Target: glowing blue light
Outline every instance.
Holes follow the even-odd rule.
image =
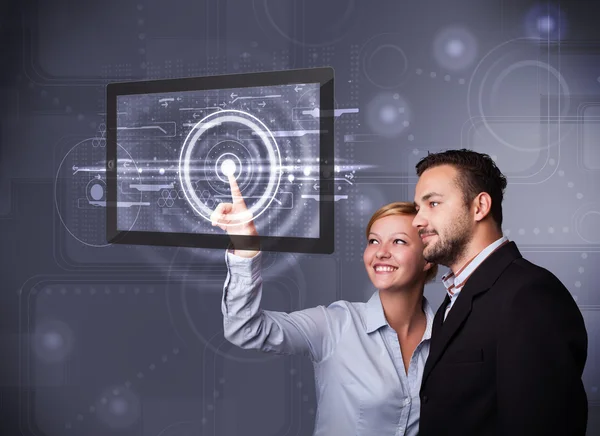
[[[553,17],[549,16],[543,16],[538,18],[537,23],[537,27],[541,34],[542,33],[549,33],[553,31],[555,27],[555,21]]]

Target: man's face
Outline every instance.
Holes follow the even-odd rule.
[[[442,165],[426,170],[421,176],[416,186],[414,202],[419,212],[413,221],[413,226],[417,228],[424,245],[423,255],[427,261],[450,267],[457,267],[456,263],[461,260],[473,235],[474,223],[470,209],[465,203],[462,191],[458,185],[458,172],[452,165]]]

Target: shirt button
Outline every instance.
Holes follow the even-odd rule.
[[[404,405],[407,405],[411,403],[411,399],[410,398],[406,398],[404,401]]]

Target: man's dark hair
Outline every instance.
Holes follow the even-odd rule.
[[[492,200],[491,214],[500,231],[503,218],[501,202],[502,203],[504,191],[507,185],[506,179],[489,155],[466,149],[450,150],[437,153],[430,153],[419,161],[416,166],[417,173],[419,177],[428,169],[442,165],[450,165],[456,168],[458,172],[457,183],[463,194],[465,204],[469,205],[474,198],[481,192],[485,192],[489,194]]]

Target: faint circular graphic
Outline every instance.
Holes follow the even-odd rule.
[[[374,188],[365,185],[359,186],[353,208],[358,214],[358,228],[362,230],[361,236],[364,236],[364,232],[369,220],[375,211],[386,204],[386,201],[380,189]]]
[[[278,145],[273,135],[263,122],[249,113],[237,110],[224,110],[210,114],[197,123],[188,134],[184,142],[179,159],[179,174],[180,184],[187,201],[197,214],[209,221],[213,210],[197,192],[212,191],[230,195],[230,189],[226,174],[222,174],[222,166],[217,164],[223,159],[233,159],[238,165],[237,182],[254,220],[267,210],[277,192],[281,176],[281,157]],[[253,138],[243,144],[237,140],[240,130],[248,131]]]
[[[67,152],[59,165],[55,179],[54,188],[54,195],[55,205],[60,221],[69,234],[83,244],[94,247],[105,247],[112,244],[106,243],[106,147],[97,145],[98,138],[89,138],[78,143]],[[128,152],[119,144],[118,148],[119,158],[119,176],[123,181],[119,187],[119,203],[128,208],[127,217],[122,220],[127,228],[131,229],[135,223],[139,214],[142,197],[142,192],[129,187],[140,183],[140,176],[137,165]],[[131,202],[121,202],[122,198]]]
[[[572,218],[573,224],[577,234],[582,240],[589,244],[600,244],[600,204],[596,202],[597,203],[588,203],[577,209]]]
[[[89,202],[95,202],[106,201],[105,192],[106,194],[106,184],[104,180],[103,181],[101,177],[97,177],[89,181],[86,191],[87,198]]]
[[[100,397],[96,402],[95,409],[97,418],[104,424],[113,429],[124,429],[130,427],[137,422],[141,415],[141,406],[139,397],[128,388],[124,386],[120,386],[116,385],[108,388],[103,391]]]
[[[381,93],[373,98],[368,104],[366,108],[366,119],[367,123],[373,132],[389,138],[396,137],[409,127],[411,118],[411,112],[406,100],[397,93]]]
[[[437,34],[434,40],[433,47],[434,59],[444,68],[448,70],[455,71],[464,70],[473,64],[478,54],[478,44],[471,32],[464,28],[458,27],[450,27],[442,30]]]
[[[401,35],[393,33],[385,33],[373,37],[364,44],[360,52],[360,60],[362,67],[363,73],[369,82],[378,87],[384,89],[392,89],[400,86],[406,78],[406,74],[408,70],[408,60],[406,55],[400,45]]]
[[[358,17],[355,10],[356,6],[356,0],[344,0],[335,4],[335,7],[318,0],[254,0],[253,4],[255,15],[259,24],[264,21],[282,37],[290,42],[303,47],[323,47],[330,46],[344,39],[356,23]]]
[[[367,242],[367,238],[365,233],[368,222],[374,212],[384,205],[392,201],[385,199],[385,192],[377,185],[357,185],[356,189],[348,200],[339,204],[340,213],[337,216],[342,217],[340,221],[336,223],[342,234],[349,235],[346,242],[347,248],[346,253],[346,258],[352,259],[361,260],[363,256],[363,252]],[[355,271],[356,275],[361,271]],[[362,273],[366,273],[363,268]]]
[[[313,111],[320,109],[320,88],[312,86],[307,89],[299,89],[299,97],[296,102],[295,109],[297,111],[306,111],[312,114],[317,113]],[[319,127],[319,116],[307,116],[303,115],[301,119],[293,118],[294,122],[302,129],[309,130],[317,130]],[[334,96],[334,109],[338,108],[337,101]]]
[[[177,423],[171,424],[159,432],[156,436],[196,436],[202,433],[202,426],[200,422],[190,421],[183,421]]]
[[[211,276],[210,271],[216,271],[218,267],[214,265],[198,268],[199,265],[206,265],[205,254],[197,253],[197,249],[178,248],[172,260],[172,268],[168,273],[169,282],[167,285],[170,291],[165,293],[167,309],[174,329],[181,340],[192,348],[202,351],[204,347],[225,359],[242,362],[259,362],[272,360],[277,357],[269,353],[259,353],[239,356],[222,349],[223,344],[227,342],[224,338],[222,321],[215,322],[213,311],[216,303],[218,307],[223,297],[224,275]],[[305,278],[296,258],[292,253],[280,253],[262,252],[262,275],[266,289],[270,292],[287,292],[293,304],[303,308],[307,289]],[[225,250],[217,252],[212,250],[213,260],[218,257],[221,267],[225,257]],[[180,267],[187,264],[186,268]]]
[[[529,38],[517,38],[498,45],[483,57],[476,67],[470,80],[467,93],[468,112],[472,122],[480,120],[496,141],[514,150],[528,152],[544,150],[556,145],[573,130],[570,126],[553,127],[560,117],[568,114],[570,106],[570,94],[569,87],[565,79],[557,68],[539,59],[539,46],[528,44]],[[511,120],[515,122],[545,124],[544,130],[548,132],[548,143],[518,143],[492,126],[492,122],[505,123]]]
[[[40,360],[46,363],[57,363],[65,361],[72,351],[74,339],[72,330],[64,322],[56,320],[43,320],[35,326],[32,345],[35,356]]]
[[[546,4],[538,4],[532,7],[525,16],[524,24],[525,30],[525,35],[530,38],[537,39],[543,42],[555,42],[563,40],[568,36],[568,22],[566,18],[566,14],[557,5],[545,3]]]
[[[243,192],[253,179],[254,173],[260,165],[252,165],[251,163],[257,160],[251,151],[241,142],[233,139],[228,139],[216,143],[208,152],[204,164],[204,177],[210,187],[219,194],[230,194],[227,170],[230,168],[241,190]],[[246,168],[246,163],[249,163]]]

